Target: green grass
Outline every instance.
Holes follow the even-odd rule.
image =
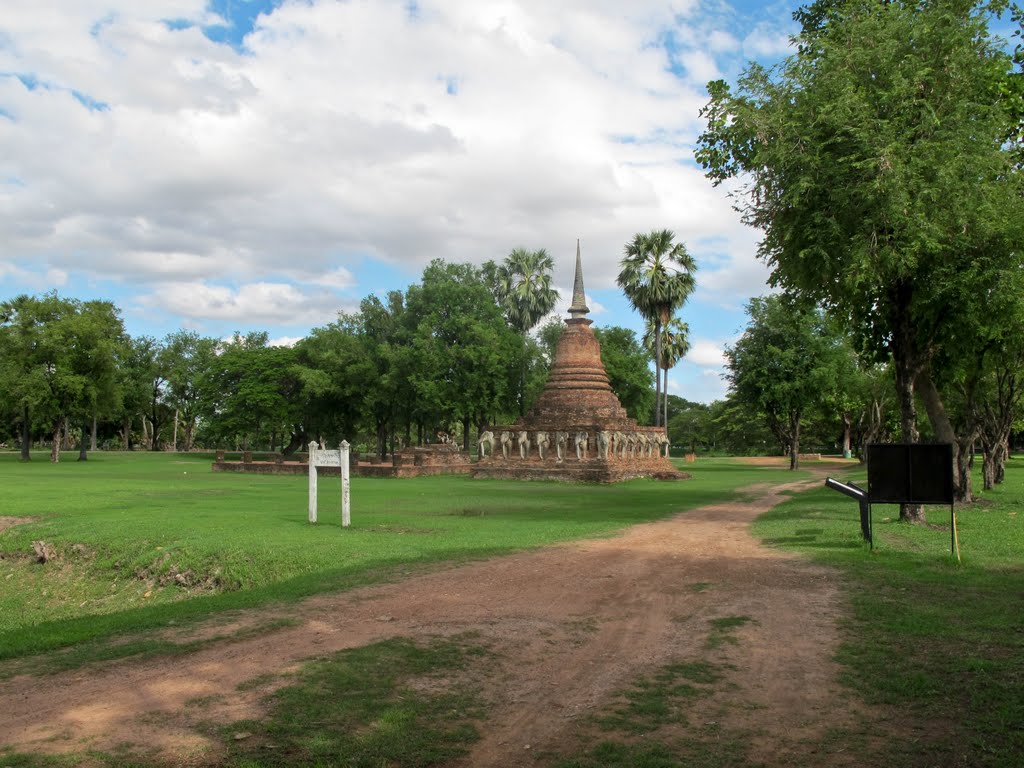
[[[753,483],[792,480],[790,472],[713,459],[686,466],[694,479],[675,483],[641,480],[608,486],[435,477],[402,480],[353,478],[351,529],[340,526],[340,491],[331,478],[320,478],[319,524],[308,525],[306,477],[211,473],[209,455],[93,452],[86,463],[67,459],[53,466],[42,453],[22,464],[15,453],[0,453],[0,485],[4,490],[4,514],[34,518],[0,533],[0,659],[9,659],[77,645],[65,664],[142,652],[171,652],[167,639],[111,644],[107,638],[182,625],[223,613],[401,577],[414,569],[466,561],[567,540],[610,535],[622,528],[735,496],[738,489]],[[54,547],[59,557],[42,565],[32,561],[32,542],[42,540]]]
[[[686,723],[683,704],[689,704],[692,699],[710,695],[711,685],[722,679],[722,673],[718,667],[706,661],[673,663],[659,670],[650,678],[640,678],[633,687],[619,695],[620,701],[609,714],[599,717],[597,722],[603,730],[613,730],[636,734],[648,733],[670,723]]]
[[[904,744],[915,746],[890,756],[892,766],[938,765],[1019,766],[1024,749],[1024,592],[1024,458],[1009,461],[1006,482],[973,505],[956,509],[962,564],[950,554],[949,507],[928,508],[926,527],[899,523],[897,506],[873,507],[875,547],[872,552],[860,537],[856,503],[824,488],[797,497],[760,517],[753,531],[767,542],[801,551],[844,572],[850,611],[839,656],[847,683],[871,703],[887,705],[900,710]],[[861,472],[852,476],[855,481],[864,481]]]
[[[481,704],[469,683],[489,654],[469,638],[437,639],[426,645],[399,638],[340,652],[305,666],[295,682],[268,696],[269,714],[265,720],[237,722],[219,731],[228,749],[227,766],[345,765],[355,768],[433,766],[465,754],[468,745],[480,738],[473,723],[482,717]]]

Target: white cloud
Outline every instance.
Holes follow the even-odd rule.
[[[305,337],[294,337],[285,336],[267,340],[269,346],[289,347],[293,347]]]
[[[693,340],[691,347],[685,358],[688,361],[703,367],[723,368],[725,364],[724,349],[724,344],[717,342],[706,340]]]
[[[790,53],[790,36],[793,32],[789,27],[784,28],[772,23],[761,23],[756,26],[753,31],[744,38],[742,46],[745,56],[749,59],[777,58]]]
[[[314,325],[332,321],[341,308],[335,296],[327,292],[311,294],[300,291],[293,285],[281,283],[255,283],[243,285],[237,289],[205,283],[167,283],[158,286],[154,292],[139,298],[139,303],[144,307],[183,316],[194,316],[213,320],[257,325],[293,323]]]
[[[31,89],[15,76],[0,76],[0,180],[0,236],[9,270],[42,263],[57,274],[84,273],[91,279],[115,279],[138,286],[139,305],[180,316],[182,324],[197,326],[209,321],[325,322],[356,286],[355,265],[370,256],[415,272],[432,258],[476,261],[501,257],[525,239],[548,248],[556,260],[556,282],[571,286],[575,238],[581,237],[589,287],[613,286],[623,245],[637,231],[669,226],[701,257],[697,243],[723,237],[721,268],[700,273],[705,290],[735,304],[763,278],[747,257],[747,245],[722,190],[713,188],[691,162],[705,80],[719,75],[715,57],[740,45],[730,32],[697,25],[698,0],[587,1],[544,4],[513,0],[442,0],[420,3],[418,18],[411,18],[404,0],[285,3],[261,18],[240,52],[205,38],[198,27],[171,29],[162,19],[210,23],[206,0],[48,0],[4,11],[0,71],[28,75],[41,85]],[[688,76],[673,76],[663,39],[668,31],[687,43],[678,54]],[[769,50],[778,36],[766,26],[743,40],[744,51]]]

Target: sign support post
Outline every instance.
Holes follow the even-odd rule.
[[[350,444],[346,441],[342,441],[340,445],[340,472],[342,489],[341,505],[342,527],[349,527],[350,523],[350,468],[349,464]]]

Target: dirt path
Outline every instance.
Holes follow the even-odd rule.
[[[715,650],[716,660],[732,666],[727,685],[701,706],[705,717],[749,733],[750,760],[777,767],[808,759],[827,730],[849,725],[849,706],[835,682],[839,584],[835,573],[756,543],[747,532],[751,519],[785,498],[781,493],[821,482],[816,479],[778,487],[752,489],[750,501],[704,507],[661,522],[635,526],[616,538],[557,546],[410,578],[402,582],[307,600],[292,611],[299,625],[212,647],[181,658],[129,661],[93,666],[64,676],[15,678],[0,684],[0,743],[26,752],[76,752],[134,744],[157,750],[164,760],[178,765],[215,763],[221,747],[195,730],[197,721],[229,722],[259,715],[264,686],[238,691],[241,683],[294,670],[307,658],[393,636],[432,636],[476,630],[499,651],[500,667],[484,694],[493,705],[466,766],[536,766],[536,753],[578,749],[582,718],[646,672],[677,660],[704,658],[714,619],[747,618],[733,633],[735,640]],[[821,755],[815,765],[844,765],[839,757]],[[250,620],[266,620],[266,610]]]

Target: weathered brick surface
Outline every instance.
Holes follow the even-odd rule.
[[[358,461],[358,454],[353,454],[357,461],[350,463],[350,474],[354,476],[377,477],[413,477],[446,474],[469,474],[473,467],[467,455],[459,452],[455,445],[440,445],[408,449],[392,456],[389,461],[382,461],[379,456],[370,458],[365,461]],[[301,462],[274,461],[270,462],[241,462],[215,461],[211,469],[216,472],[240,472],[261,474],[308,475],[308,459],[304,457]],[[317,467],[318,476],[338,476],[341,472],[339,467]]]

